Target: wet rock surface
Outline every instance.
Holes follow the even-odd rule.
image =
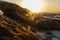
[[[14,21],[3,15],[1,16],[0,17],[0,39],[3,40],[42,40],[42,38],[43,37],[39,36],[31,31],[28,31],[25,27],[20,24],[17,23],[19,22]],[[21,28],[21,26],[22,26],[22,27]]]
[[[43,40],[43,38],[35,33],[33,32],[31,32],[33,31],[29,29],[31,28],[26,27],[26,25],[30,25],[32,24],[28,22],[31,22],[27,19],[26,15],[29,11],[28,10],[21,7],[13,3],[6,2],[4,1],[0,1],[0,9],[2,12],[0,12],[1,16],[0,14],[0,40]],[[1,13],[3,12],[3,14]]]

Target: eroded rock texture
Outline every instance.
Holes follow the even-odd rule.
[[[1,14],[1,12],[0,13],[1,15],[0,16],[0,40],[42,40],[44,39],[40,36],[39,36],[35,33],[30,30],[28,30],[25,26],[26,23],[27,25],[30,21],[29,22],[26,18],[25,20],[25,16],[23,19],[22,15],[26,15],[27,12],[26,9],[24,9],[19,6],[15,4],[3,1],[0,1],[0,10],[2,10],[2,12],[5,14]],[[31,24],[29,24],[29,25],[30,25]]]

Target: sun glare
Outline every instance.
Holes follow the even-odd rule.
[[[22,3],[22,7],[26,8],[32,11],[33,12],[41,12],[43,7],[43,1],[41,0],[23,0]]]

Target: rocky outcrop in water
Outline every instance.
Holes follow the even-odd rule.
[[[27,9],[22,8],[19,6],[15,4],[3,1],[0,1],[0,40],[43,40],[43,38],[42,37],[37,35],[36,33],[32,32],[32,30],[31,30],[25,26],[27,25],[31,25],[31,24],[30,20],[25,19],[28,17],[25,16],[27,13],[28,12]],[[29,22],[30,22],[30,23],[29,24]]]
[[[46,30],[60,30],[60,14],[56,13],[58,14],[51,14],[47,13],[49,14],[44,14],[40,17],[38,17],[34,20],[38,21],[37,26],[36,24],[37,28],[37,29]]]
[[[3,40],[42,40],[42,37],[37,35],[38,34],[34,33],[26,28],[25,29],[24,25],[18,23],[18,22],[11,19],[6,16],[2,15],[0,15],[0,39]]]

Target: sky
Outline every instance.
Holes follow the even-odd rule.
[[[44,4],[43,12],[49,12],[60,13],[60,0],[43,0]],[[12,2],[17,4],[20,5],[22,1],[23,0],[4,0],[7,1]]]
[[[60,0],[47,0],[43,1],[45,2],[45,11],[48,12],[60,12]]]

